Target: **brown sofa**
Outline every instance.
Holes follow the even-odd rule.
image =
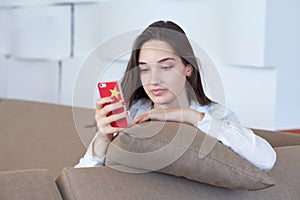
[[[81,128],[82,124],[75,126],[71,107],[41,103],[4,99],[0,99],[0,199],[94,199],[169,199],[269,199],[280,200],[285,199],[300,200],[300,177],[298,172],[300,168],[300,135],[261,130],[253,130],[259,135],[267,139],[277,151],[277,161],[274,167],[268,174],[276,181],[276,185],[265,189],[254,191],[230,190],[193,181],[184,178],[155,172],[139,174],[133,174],[117,171],[107,167],[73,169],[73,167],[84,154],[86,149],[81,141],[87,144],[93,135],[95,129],[80,129],[86,132],[86,137],[79,139],[76,129]],[[87,123],[93,120],[94,111],[89,109],[82,109],[81,113],[84,117]]]

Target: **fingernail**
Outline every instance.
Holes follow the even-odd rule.
[[[126,102],[124,101],[123,100],[122,105],[126,105]]]

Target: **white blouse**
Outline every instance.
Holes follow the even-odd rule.
[[[212,103],[212,104],[205,106],[201,106],[196,102],[192,102],[189,108],[205,114],[203,119],[194,125],[202,131],[221,142],[225,145],[263,171],[269,171],[274,166],[276,159],[276,153],[269,143],[262,138],[254,134],[252,130],[241,126],[236,115],[232,112],[226,109],[221,105]],[[96,133],[94,138],[89,146],[87,151],[83,158],[80,159],[79,163],[75,166],[76,168],[85,167],[103,166],[105,156],[99,158],[92,155],[92,144],[98,133]],[[146,99],[141,99],[134,102],[129,112],[129,121],[134,120],[138,116],[152,109],[151,101]]]

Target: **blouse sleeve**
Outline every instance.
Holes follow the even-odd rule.
[[[84,156],[80,159],[78,164],[74,166],[76,168],[89,167],[104,166],[105,156],[98,158],[100,157],[93,156],[92,151],[92,146],[93,142],[97,136],[98,134],[98,132],[97,132],[91,142]],[[151,102],[146,100],[140,100],[135,102],[129,111],[130,115],[129,114],[128,121],[130,122],[137,116],[151,109]]]
[[[97,157],[92,155],[92,146],[93,142],[98,134],[98,132],[97,132],[94,137],[89,146],[84,156],[84,157],[81,158],[78,164],[73,167],[76,168],[93,167],[99,166],[103,166],[104,164],[105,156],[101,157]]]
[[[195,125],[198,128],[209,135],[218,140],[244,158],[260,169],[264,171],[269,171],[274,166],[276,159],[276,153],[272,147],[267,141],[260,137],[254,134],[252,130],[244,127],[239,123],[235,114],[231,112],[228,112],[225,117],[221,118],[214,117],[209,113],[205,113],[204,118]]]

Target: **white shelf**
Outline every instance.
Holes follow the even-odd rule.
[[[67,105],[73,105],[73,93],[77,77],[80,71],[80,68],[83,61],[83,59],[77,58],[75,59],[70,58],[62,60],[61,71],[61,83],[60,100],[60,104]]]
[[[22,60],[8,59],[6,60],[7,66],[7,98],[21,99],[28,100],[38,101],[52,103],[58,103],[58,66],[57,62],[51,61],[28,61]]]
[[[0,55],[7,55],[9,52],[9,37],[10,25],[9,14],[9,10],[0,8],[0,43]]]
[[[50,5],[54,5],[73,4],[87,4],[101,2],[101,0],[1,0],[0,5],[0,7],[8,8],[11,7],[17,7],[36,6],[42,6],[46,5],[46,6]]]
[[[245,126],[253,128],[257,128],[275,130],[276,102],[277,71],[276,68],[270,67],[255,67],[235,66],[225,65],[219,68],[220,74],[223,81],[224,88],[226,96],[226,107],[227,107],[236,113],[241,123]]]
[[[14,58],[30,59],[43,59],[48,60],[65,58],[70,56],[71,48],[71,11],[70,6],[49,6],[45,7],[30,7],[15,9],[11,9],[11,19],[10,23],[12,24],[11,41],[10,40],[11,46],[10,53]]]
[[[6,63],[7,59],[5,57],[0,55],[0,98],[5,98],[7,95],[7,75],[6,77],[7,71],[7,61]]]

